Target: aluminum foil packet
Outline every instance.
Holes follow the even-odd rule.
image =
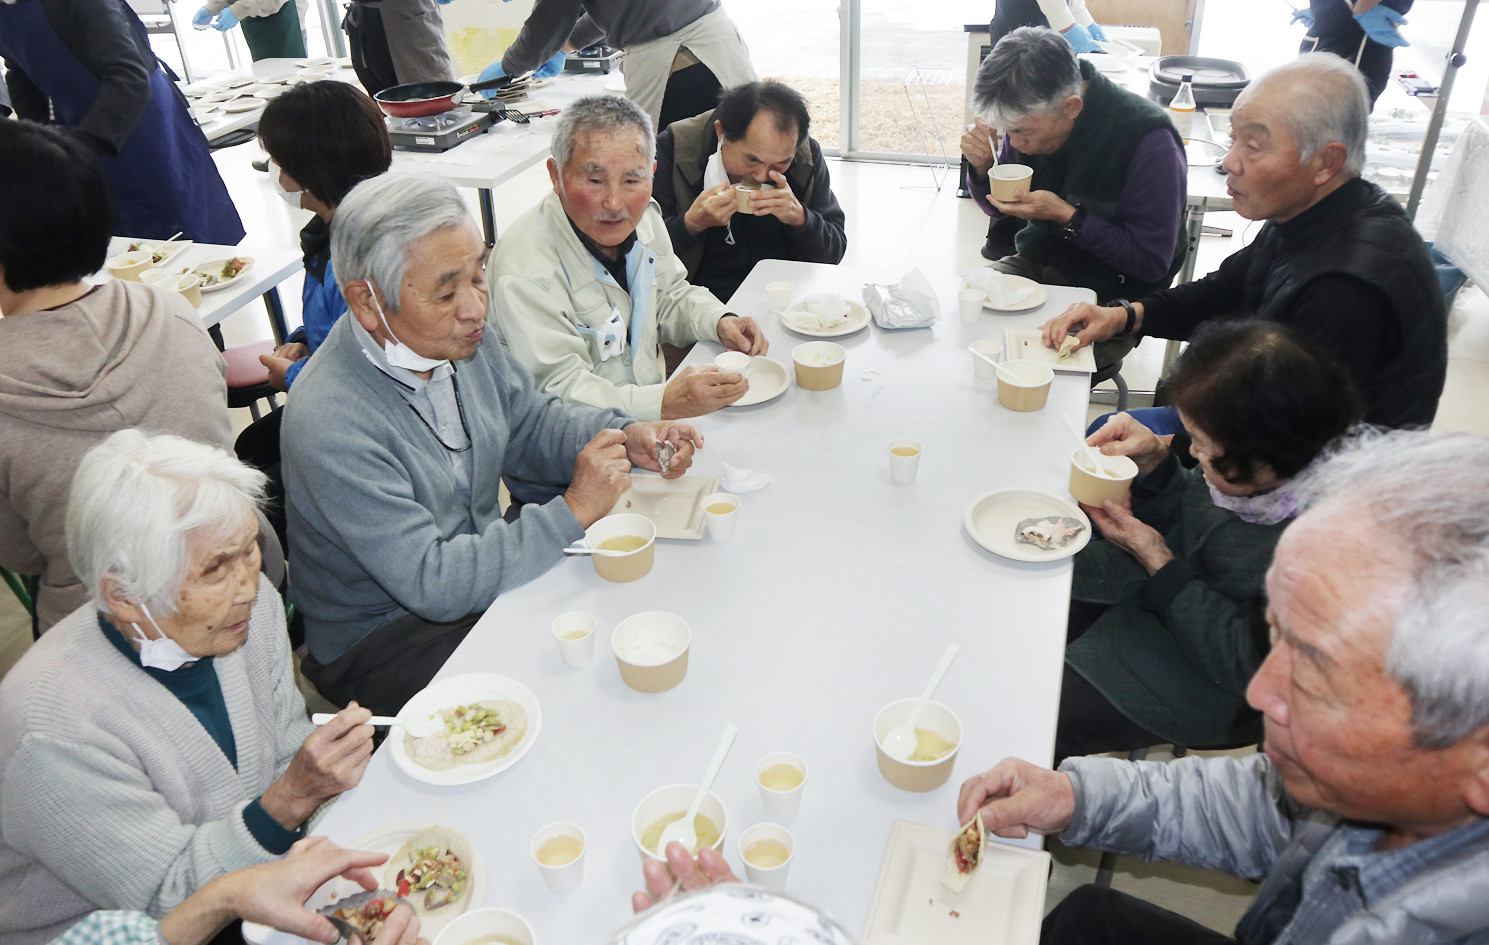
[[[864,284],[863,297],[875,323],[882,329],[904,329],[930,327],[939,317],[939,305],[935,291],[918,269],[912,269],[895,285]]]

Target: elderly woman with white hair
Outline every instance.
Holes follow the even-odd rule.
[[[130,429],[114,433],[82,458],[74,478],[67,516],[68,549],[75,571],[92,592],[92,601],[57,623],[0,682],[0,886],[0,939],[16,945],[48,941],[94,909],[138,910],[160,918],[217,875],[281,857],[302,834],[305,822],[321,803],[356,784],[371,755],[370,713],[354,706],[318,730],[310,726],[295,682],[281,599],[259,570],[257,509],[265,478],[218,448]]]
[[[333,267],[352,316],[338,321],[299,378],[285,415],[281,441],[296,603],[305,618],[307,647],[301,669],[334,702],[355,698],[382,714],[393,714],[433,677],[495,597],[544,573],[563,557],[563,549],[612,508],[629,484],[632,464],[676,478],[684,473],[703,436],[687,423],[637,421],[623,411],[570,404],[535,389],[531,377],[486,330],[485,245],[457,189],[436,173],[395,171],[357,185],[340,204],[331,246]],[[498,492],[503,473],[534,481],[570,483],[560,496],[524,507],[510,524],[504,520]],[[676,449],[664,471],[658,459],[664,440]]]

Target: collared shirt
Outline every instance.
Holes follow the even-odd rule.
[[[1373,906],[1425,870],[1489,836],[1489,818],[1481,818],[1472,823],[1395,850],[1379,851],[1373,849],[1383,834],[1381,829],[1350,825],[1342,826],[1322,845],[1303,873],[1301,898],[1292,919],[1274,945],[1308,945],[1326,941],[1350,917]]]
[[[595,241],[582,231],[572,219],[568,218],[569,223],[581,243],[610,274],[623,291],[630,292],[627,270],[627,258],[631,248],[637,240],[637,235],[634,229],[619,246],[611,248],[616,252],[614,259]]]

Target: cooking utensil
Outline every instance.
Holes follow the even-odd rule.
[[[1067,414],[1062,413],[1061,418],[1064,425],[1086,454],[1087,458],[1091,463],[1093,472],[1100,477],[1112,478],[1101,461],[1101,454],[1093,447],[1088,444],[1084,435],[1073,419]]]
[[[886,754],[901,761],[908,760],[915,751],[918,743],[915,728],[915,724],[924,708],[939,685],[959,651],[959,645],[953,642],[948,645],[927,686],[919,700],[904,723],[890,730],[881,741],[881,745]]]
[[[384,727],[396,725],[402,726],[407,732],[417,738],[425,737],[438,733],[443,721],[433,714],[421,713],[407,713],[407,719],[402,715],[395,717],[373,715],[365,724]],[[329,723],[337,715],[330,713],[314,713],[311,717],[312,723],[317,726]]]
[[[673,842],[680,842],[691,854],[696,851],[698,840],[694,821],[703,802],[738,732],[737,727],[731,723],[727,725],[705,775],[686,814],[680,820],[668,825],[663,829],[657,845],[657,851],[665,856],[665,849]]]
[[[399,118],[422,117],[444,113],[458,107],[469,92],[479,92],[502,88],[510,84],[512,79],[506,75],[496,79],[468,85],[452,81],[434,81],[404,84],[385,89],[373,96],[379,107],[389,116]]]

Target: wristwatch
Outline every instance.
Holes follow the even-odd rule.
[[[1076,204],[1074,213],[1070,219],[1059,228],[1059,234],[1065,241],[1073,243],[1078,239],[1087,215],[1085,207]]]
[[[1129,335],[1133,332],[1136,321],[1136,310],[1128,300],[1121,298],[1113,300],[1112,304],[1119,305],[1126,311],[1127,319],[1124,329],[1118,333],[1117,337],[1124,337]]]

